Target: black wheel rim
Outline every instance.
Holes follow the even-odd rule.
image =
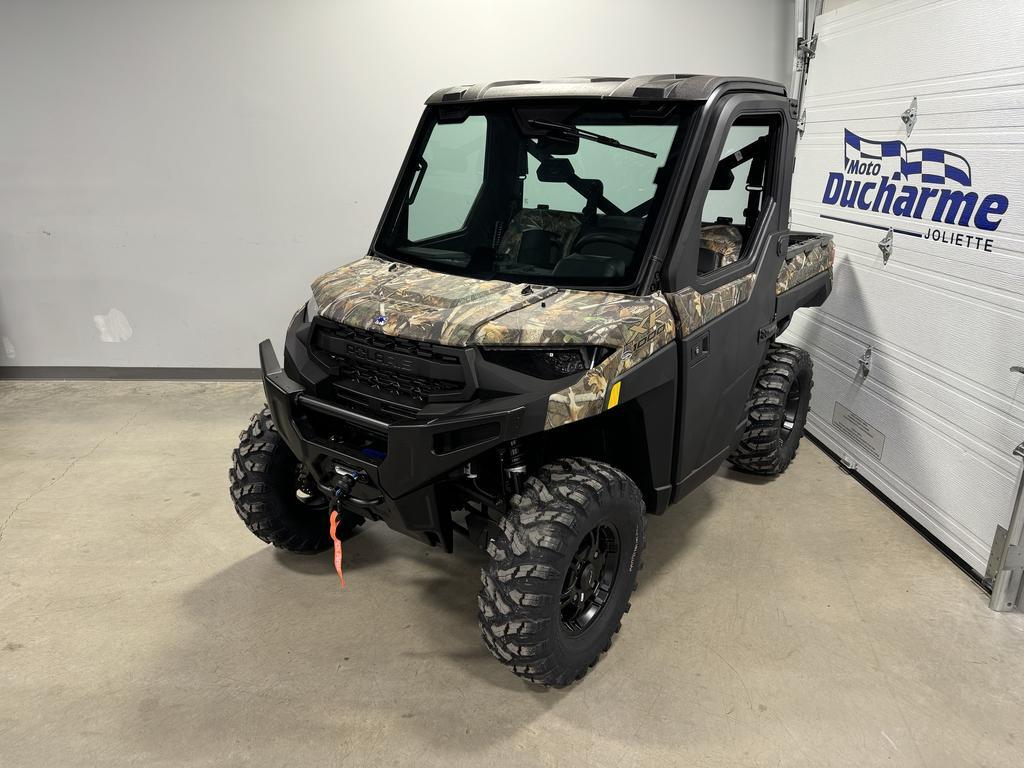
[[[620,546],[618,533],[612,525],[600,524],[584,536],[571,562],[563,583],[560,602],[562,629],[570,636],[579,635],[592,625],[609,599],[617,572]]]
[[[792,384],[787,395],[784,411],[784,415],[781,429],[783,441],[788,440],[794,429],[800,409],[802,397],[802,389],[799,379],[795,379]]]

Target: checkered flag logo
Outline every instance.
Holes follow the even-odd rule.
[[[880,163],[881,173],[895,180],[905,179],[909,181],[917,179],[922,183],[944,185],[948,182],[955,182],[963,186],[971,186],[971,171],[969,162],[961,155],[944,150],[931,148],[908,149],[902,141],[897,140],[877,142],[864,139],[845,129],[845,157],[848,168],[851,162]]]

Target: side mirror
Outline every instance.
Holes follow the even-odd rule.
[[[735,177],[731,169],[718,165],[716,168],[710,187],[711,190],[727,190],[732,189],[735,181]]]

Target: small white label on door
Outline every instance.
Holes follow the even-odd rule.
[[[877,459],[881,461],[886,435],[837,401],[834,406],[832,424],[838,431],[851,440],[853,444],[869,453]]]

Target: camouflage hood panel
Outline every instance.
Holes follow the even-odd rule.
[[[561,290],[551,287],[460,277],[368,256],[317,278],[311,286],[322,316],[340,323],[395,336],[450,346],[489,345],[595,344],[618,348],[646,336],[673,338],[674,332],[666,303],[660,296],[639,297],[596,291]]]
[[[368,256],[319,277],[311,286],[322,316],[337,322],[390,335],[451,346],[467,346],[478,327],[505,313],[514,311],[541,300],[556,289],[541,288],[524,292],[525,286],[501,281],[488,281],[459,277]]]
[[[535,286],[460,277],[367,257],[319,277],[311,286],[322,316],[334,321],[395,336],[451,346],[487,345],[598,345],[613,348],[614,352],[575,384],[549,396],[545,426],[548,430],[604,411],[609,386],[630,369],[673,341],[676,331],[668,303],[662,294],[640,297],[596,291],[561,290],[547,286]]]

